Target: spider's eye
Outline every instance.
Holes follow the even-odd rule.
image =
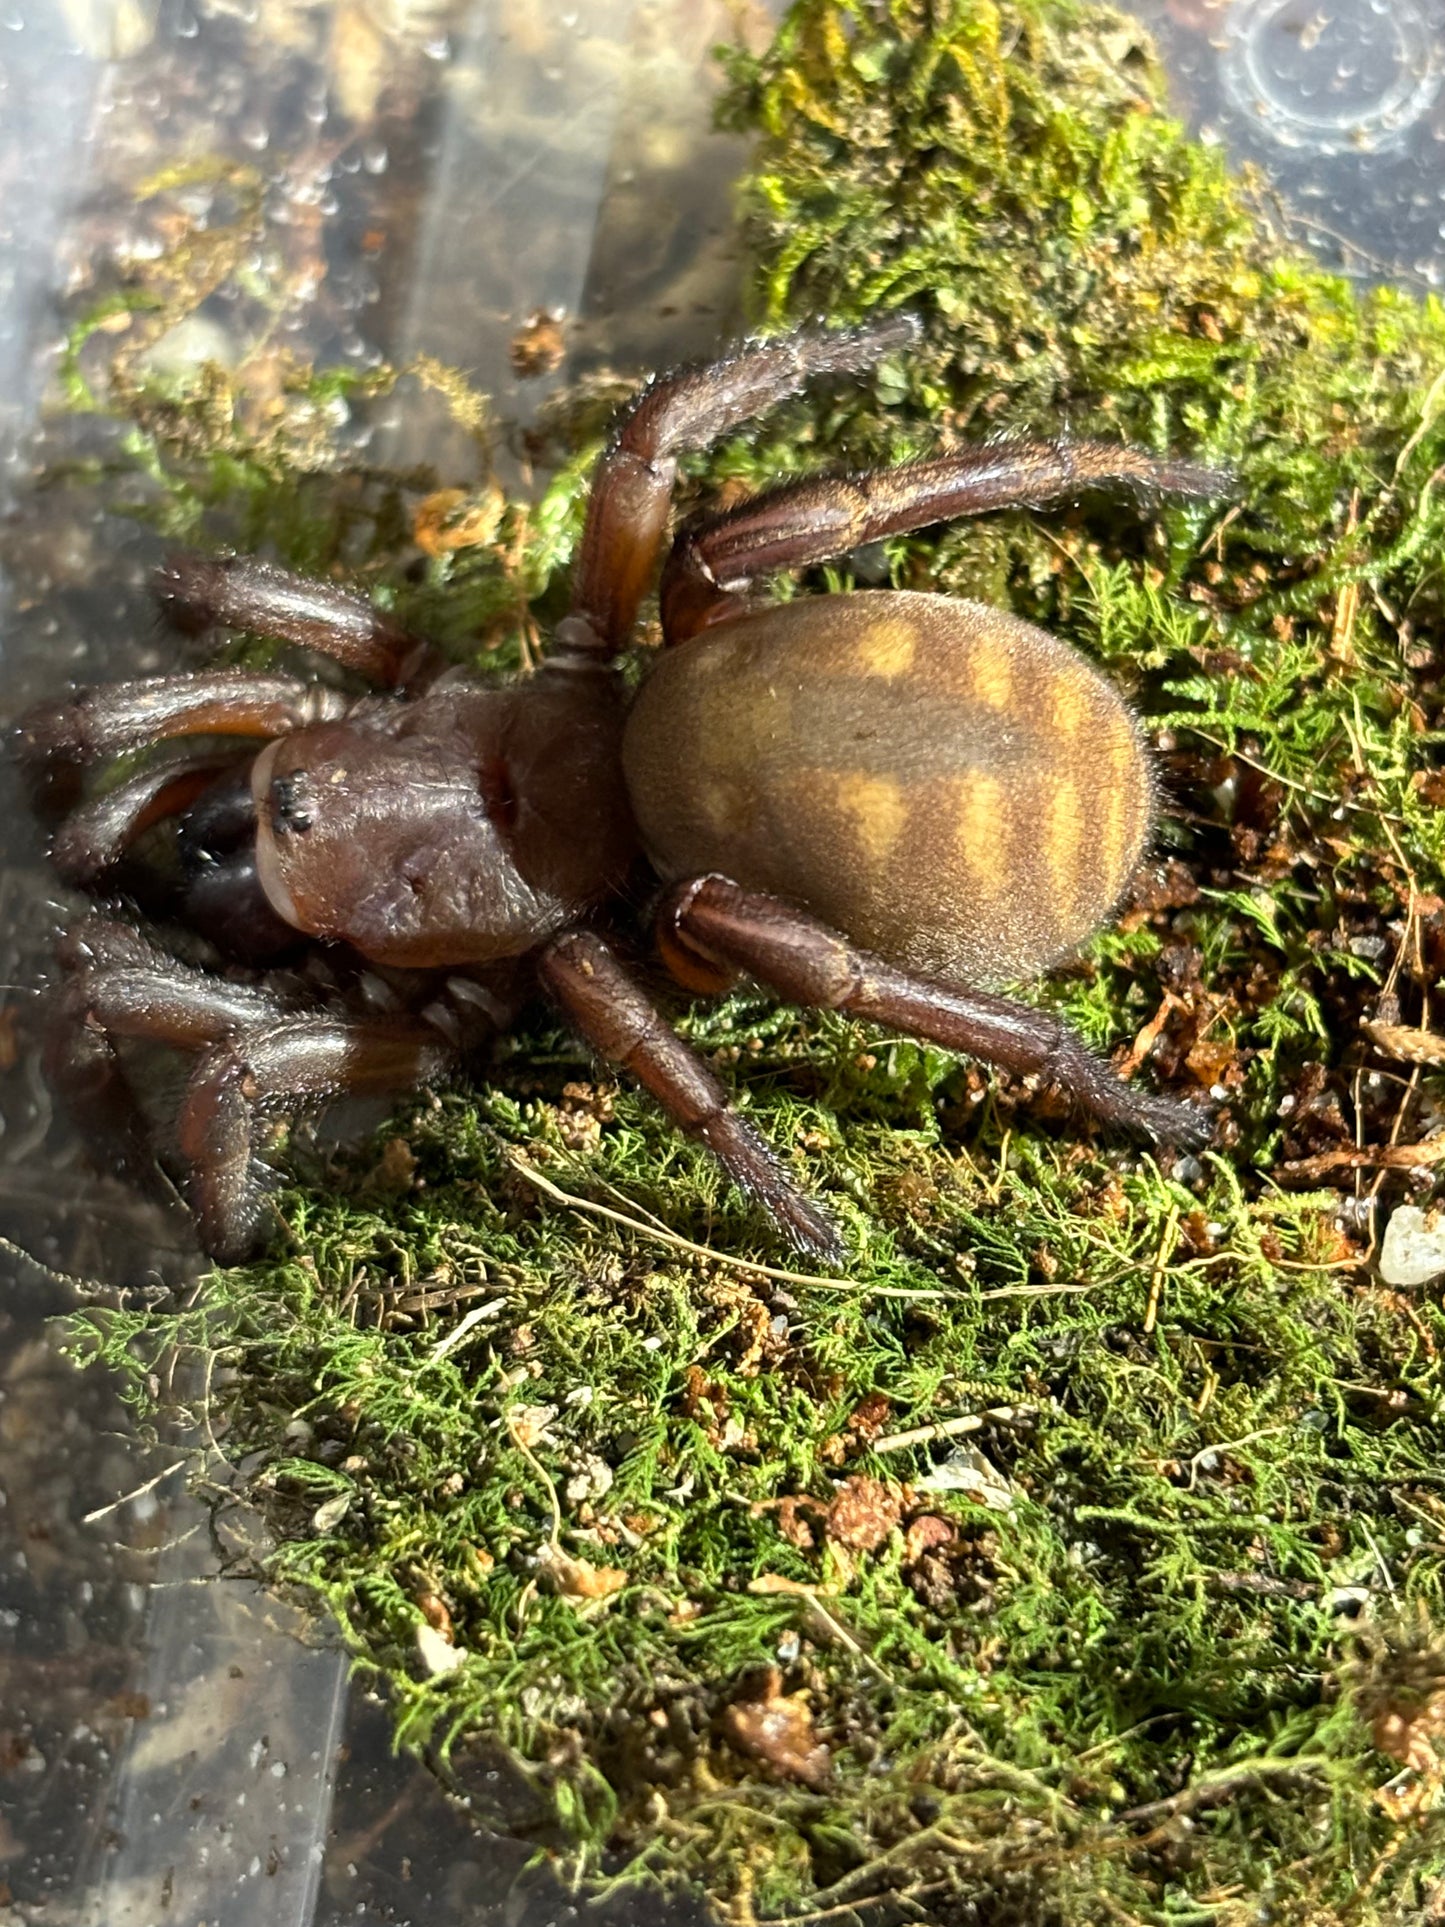
[[[302,834],[311,828],[313,818],[306,802],[306,779],[301,773],[275,777],[270,784],[269,796],[272,827],[278,833]]]

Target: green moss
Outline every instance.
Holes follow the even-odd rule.
[[[1276,233],[1265,202],[1162,114],[1158,64],[1135,25],[1099,6],[799,0],[766,56],[733,56],[729,118],[758,138],[744,203],[761,324],[909,306],[928,323],[923,351],[852,390],[809,398],[693,466],[698,489],[1012,430],[1103,434],[1233,465],[1239,498],[1226,508],[1087,506],[1045,519],[1009,515],[889,545],[892,578],[1006,601],[1108,664],[1162,743],[1169,861],[1082,960],[1040,990],[1102,1047],[1137,1042],[1156,1079],[1221,1093],[1217,1151],[1172,1170],[1050,1120],[1041,1102],[938,1053],[744,996],[693,1011],[684,1026],[847,1229],[852,1261],[839,1279],[791,1278],[763,1223],[633,1092],[595,1085],[576,1046],[537,1024],[513,1041],[490,1086],[405,1111],[366,1153],[329,1158],[298,1141],[277,1258],[213,1279],[201,1303],[177,1314],[91,1314],[77,1336],[124,1373],[141,1405],[161,1353],[204,1359],[207,1409],[268,1529],[257,1564],[325,1605],[392,1696],[400,1735],[459,1775],[487,1740],[505,1747],[534,1792],[539,1839],[580,1880],[699,1882],[732,1917],[1235,1923],[1416,1920],[1440,1879],[1441,1308],[1377,1283],[1358,1194],[1388,1209],[1443,1095],[1435,1069],[1372,1052],[1360,1025],[1427,1028],[1444,939],[1438,654],[1445,533],[1445,312],[1390,289],[1359,290],[1317,268]],[[292,369],[266,422],[247,416],[245,375],[169,383],[133,353],[113,394],[169,523],[199,539],[221,527],[323,569],[364,547],[377,590],[456,644],[479,635],[505,665],[556,609],[594,450],[596,409],[540,506],[505,505],[497,538],[402,575],[420,477],[359,477],[320,440],[295,453],[342,378]],[[782,1674],[775,1721],[828,1748],[829,1776],[765,1768],[741,1739],[768,1667]],[[176,319],[214,286],[215,242],[194,272],[123,293],[125,312]],[[446,1622],[461,1664],[427,1676],[415,1648],[423,1617]],[[1363,1633],[1335,1608],[1365,1600]]]

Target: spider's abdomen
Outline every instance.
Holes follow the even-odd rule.
[[[1006,612],[937,596],[890,591],[801,600],[734,619],[661,656],[633,705],[624,740],[624,766],[634,812],[650,859],[667,880],[714,870],[805,907],[864,946],[905,967],[959,982],[997,984],[1033,975],[1084,940],[1107,916],[1140,858],[1151,830],[1154,791],[1144,750],[1126,704],[1091,665],[1059,640]]]

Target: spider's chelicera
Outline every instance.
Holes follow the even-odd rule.
[[[1209,496],[1221,485],[1214,471],[1102,444],[1013,442],[960,450],[899,468],[793,482],[680,531],[661,575],[662,652],[630,704],[617,669],[667,528],[678,457],[757,417],[813,377],[855,375],[914,341],[916,323],[900,316],[854,334],[811,332],[749,346],[713,365],[656,378],[629,407],[596,471],[570,605],[540,669],[503,685],[471,678],[361,598],[250,558],[173,560],[161,574],[162,600],[183,628],[242,627],[318,653],[375,687],[360,698],[294,675],[227,669],[96,686],[30,712],[17,727],[21,754],[53,781],[147,748],[132,770],[85,792],[58,828],[53,857],[64,876],[100,893],[113,889],[149,829],[174,821],[169,907],[213,945],[227,969],[183,965],[131,925],[99,916],[70,935],[48,1053],[51,1075],[86,1121],[138,1133],[117,1041],[147,1038],[194,1054],[177,1131],[203,1244],[222,1261],[249,1254],[266,1225],[262,1123],[350,1092],[389,1092],[445,1078],[540,985],[599,1057],[634,1076],[808,1255],[837,1260],[838,1233],[659,1010],[627,959],[639,904],[650,908],[663,961],[688,990],[715,993],[742,974],[797,1003],[833,1008],[1062,1086],[1085,1112],[1179,1145],[1207,1131],[1201,1110],[1130,1086],[1053,1017],[986,988],[1033,975],[1083,941],[1109,914],[1148,842],[1155,803],[1148,761],[1129,710],[1096,671],[1061,642],[1007,613],[938,596],[884,590],[760,604],[757,582],[953,516],[1064,499],[1103,484]],[[311,973],[289,967],[308,940],[355,967]]]

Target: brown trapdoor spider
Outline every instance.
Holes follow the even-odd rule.
[[[953,516],[1054,501],[1106,483],[1208,496],[1221,486],[1215,472],[1105,444],[1012,442],[964,449],[889,470],[793,482],[681,531],[661,577],[664,650],[629,705],[617,667],[665,536],[678,456],[744,424],[815,377],[856,375],[915,340],[915,321],[899,315],[856,333],[809,332],[747,346],[715,364],[654,379],[624,413],[591,490],[569,612],[536,674],[499,684],[468,676],[360,597],[247,558],[174,560],[161,572],[162,601],[183,628],[242,627],[318,653],[374,687],[360,698],[300,676],[222,669],[85,688],[21,718],[18,745],[37,772],[84,774],[151,745],[133,770],[85,795],[58,827],[53,857],[65,877],[103,893],[158,821],[175,828],[174,910],[220,952],[221,970],[181,964],[128,924],[96,919],[66,941],[67,980],[48,1047],[52,1075],[90,1121],[127,1116],[118,1039],[150,1039],[194,1054],[177,1133],[203,1242],[218,1260],[242,1259],[265,1229],[261,1125],[348,1092],[388,1092],[441,1079],[538,984],[600,1057],[633,1075],[809,1255],[838,1260],[838,1233],[673,1029],[623,958],[639,906],[651,906],[663,960],[687,989],[718,992],[743,972],[788,1000],[839,1010],[1057,1084],[1093,1116],[1184,1145],[1206,1134],[1200,1110],[1129,1086],[1053,1017],[985,988],[1032,975],[1088,937],[1115,903],[1151,834],[1154,786],[1133,718],[1109,685],[1069,647],[1007,613],[934,595],[883,591],[759,603],[757,582]],[[354,964],[349,977],[279,968],[304,940]]]

